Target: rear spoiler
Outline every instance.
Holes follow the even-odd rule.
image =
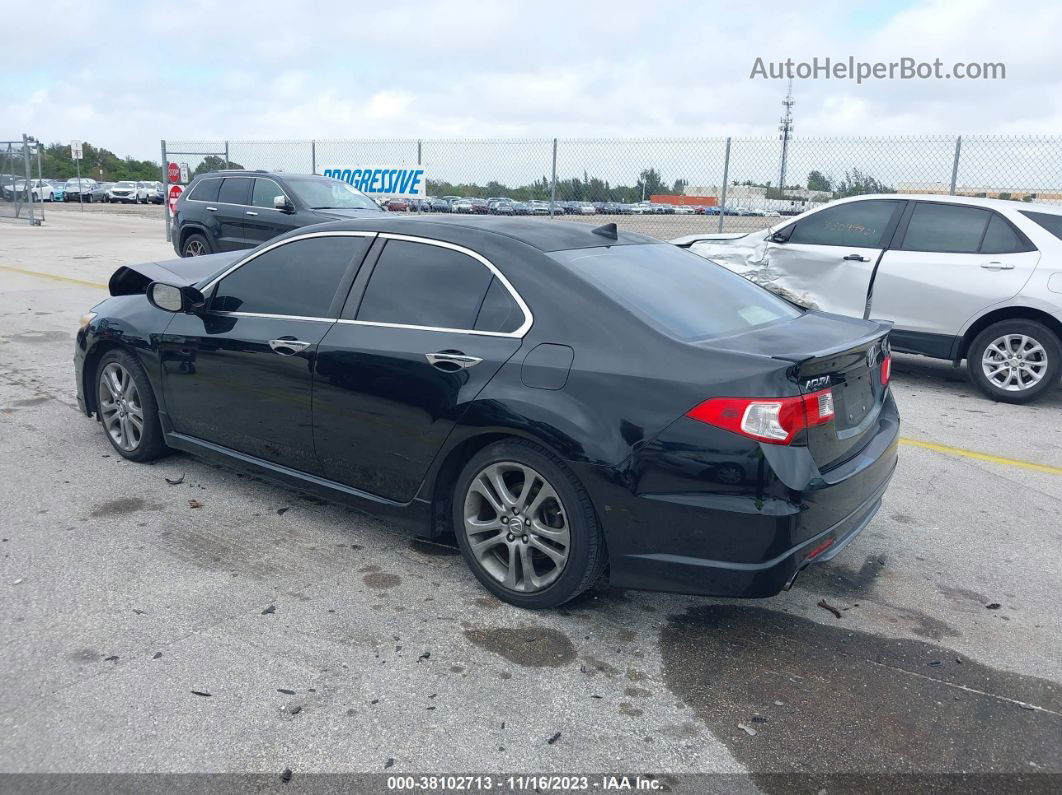
[[[856,339],[847,341],[842,344],[828,347],[810,353],[802,352],[798,354],[790,353],[773,354],[772,358],[799,364],[815,359],[824,358],[841,354],[860,348],[865,347],[887,336],[891,331],[894,325],[893,321],[881,320],[870,320],[865,322],[876,324],[874,330],[870,331]]]

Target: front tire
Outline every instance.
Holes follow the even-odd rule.
[[[466,562],[482,585],[499,598],[515,606],[530,609],[556,608],[591,587],[601,577],[607,557],[600,526],[586,490],[563,462],[538,445],[522,440],[509,440],[490,445],[471,458],[456,481],[452,502],[452,518],[455,534]]]
[[[1062,343],[1050,329],[1036,321],[1017,319],[994,323],[977,335],[966,354],[969,378],[987,397],[997,401],[1019,404],[1033,402],[1058,383],[1062,366]]]
[[[158,416],[158,406],[145,370],[137,359],[127,351],[116,349],[105,353],[98,364],[96,376],[97,413],[107,439],[118,453],[127,459],[139,462],[151,461],[168,453]]]

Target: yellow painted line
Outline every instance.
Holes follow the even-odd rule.
[[[99,289],[107,289],[107,285],[98,283],[55,274],[33,271],[8,266],[0,265],[0,271],[4,271],[61,282]]]
[[[1062,467],[1051,466],[1032,462],[993,455],[965,449],[901,437],[900,443],[906,445],[917,447],[944,454],[954,455],[997,464],[1012,466],[1023,469],[1057,475],[1062,475]]]

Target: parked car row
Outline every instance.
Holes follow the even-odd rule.
[[[165,191],[163,184],[158,181],[134,181],[102,182],[86,177],[65,179],[33,179],[29,181],[28,188],[33,202],[107,202],[145,204],[149,203],[160,204],[164,203]],[[24,199],[27,194],[27,180],[11,175],[0,175],[0,192],[5,200],[13,200],[17,196]]]
[[[651,215],[655,214],[756,216],[765,217],[782,217],[778,211],[752,209],[741,207],[728,207],[723,210],[717,206],[695,205],[675,205],[649,201],[634,203],[573,201],[519,200],[503,197],[480,198],[474,197],[444,196],[440,197],[427,197],[423,199],[382,198],[377,201],[381,208],[391,212],[433,212],[524,216],[535,215],[563,215]]]

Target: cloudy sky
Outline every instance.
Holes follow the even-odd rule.
[[[609,0],[510,2],[270,2],[208,2],[152,3],[40,0],[6,7],[0,61],[0,139],[28,132],[46,142],[84,139],[126,155],[157,159],[160,139],[212,139],[719,136],[775,136],[785,83],[748,77],[757,56],[770,60],[825,58],[891,61],[901,59],[1004,62],[1005,81],[796,81],[795,133],[799,136],[1062,132],[1062,5],[1052,0],[1031,3],[952,0],[919,3],[888,0],[872,5],[848,2],[725,3]]]

